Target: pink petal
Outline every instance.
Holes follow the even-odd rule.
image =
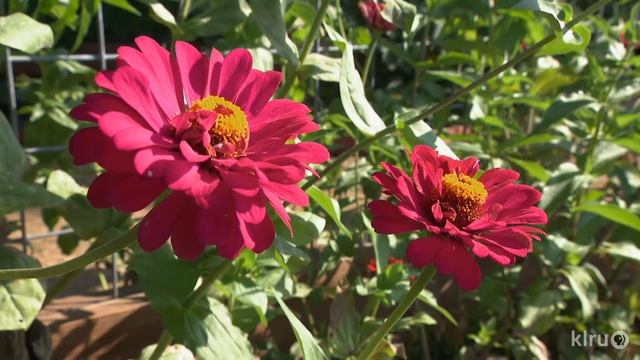
[[[252,70],[248,80],[246,81],[244,86],[237,97],[236,104],[242,108],[253,117],[258,115],[275,93],[282,79],[282,73],[275,71],[263,72],[256,70]]]
[[[114,71],[101,71],[96,74],[95,79],[95,83],[100,87],[106,90],[108,90],[112,92],[116,92],[116,90],[113,83],[113,79]]]
[[[188,43],[178,40],[175,44],[175,50],[176,58],[180,73],[183,88],[187,99],[187,103],[190,104],[194,101],[205,97],[205,90],[207,86],[207,74],[209,63],[207,57],[203,55],[200,51]]]
[[[411,262],[416,268],[422,268],[433,263],[440,250],[445,242],[448,241],[438,236],[432,236],[424,238],[420,238],[409,242],[406,252],[406,256],[409,262]]]
[[[171,242],[174,252],[178,258],[185,260],[195,260],[201,255],[205,248],[204,245],[197,241],[196,220],[198,209],[195,205],[190,204],[183,208],[180,216],[173,229],[171,236]]]
[[[98,127],[94,126],[92,127],[82,128],[73,135],[69,142],[69,150],[73,158],[74,165],[82,165],[97,161],[101,155],[102,144],[106,141],[104,136],[100,131]]]
[[[274,240],[275,236],[275,229],[271,219],[267,216],[265,206],[254,206],[250,214],[244,213],[238,213],[240,232],[243,238],[244,245],[254,252],[259,253],[270,247]]]
[[[151,128],[157,132],[161,129],[167,119],[163,112],[158,107],[153,96],[149,90],[149,84],[147,79],[140,73],[129,67],[120,67],[116,72],[114,76],[114,84],[119,95],[144,118]]]
[[[113,183],[109,192],[110,201],[116,209],[125,212],[134,212],[144,209],[163,193],[166,187],[161,181],[154,179],[146,179],[137,174],[133,174],[126,177],[120,177],[119,182]]]
[[[140,127],[134,127],[126,129],[119,132],[113,139],[115,146],[120,150],[126,151],[142,149],[143,148],[155,146],[170,149],[176,146],[172,140],[168,139],[157,133]]]
[[[111,111],[104,114],[97,120],[101,131],[107,136],[112,137],[126,129],[133,128],[138,128],[150,131],[145,121],[136,113],[132,110],[128,110],[131,112],[127,113],[118,111]]]
[[[453,274],[459,287],[466,291],[470,291],[476,289],[480,286],[482,278],[481,271],[477,263],[472,256],[467,250],[463,244],[455,241],[445,241],[436,257],[436,266],[439,272],[445,274]]]
[[[212,48],[209,61],[207,77],[207,82],[206,95],[218,95],[219,93],[220,76],[223,62],[224,58],[222,54],[216,48]]]
[[[253,60],[250,52],[245,49],[234,49],[224,59],[220,73],[220,85],[218,95],[231,101],[235,100],[238,93],[249,73],[252,68]]]
[[[182,89],[180,85],[179,71],[177,69],[177,64],[172,63],[170,53],[151,38],[146,36],[140,36],[135,39],[136,44],[140,49],[144,57],[148,64],[144,69],[152,89],[154,95],[160,106],[168,117],[172,117],[182,112],[184,108],[184,101]]]
[[[516,181],[521,175],[517,172],[512,170],[496,168],[486,171],[478,180],[483,183],[485,187],[488,191],[495,191],[502,187],[510,184]]]
[[[183,191],[191,188],[199,178],[197,166],[182,159],[178,154],[156,147],[151,148],[146,148],[137,152],[134,158],[134,163],[136,171],[140,174],[148,177],[163,178],[169,187],[173,190]]]
[[[188,206],[189,200],[187,196],[179,192],[174,192],[163,201],[152,209],[144,218],[141,222],[138,234],[138,238],[141,248],[146,251],[152,251],[157,249],[165,243],[173,231],[175,225],[184,208]]]
[[[181,153],[188,162],[194,163],[198,163],[210,160],[212,158],[208,155],[204,155],[198,153],[184,140],[180,142],[179,146]]]
[[[404,216],[396,206],[385,200],[372,200],[368,206],[373,216],[372,221],[372,225],[376,232],[384,234],[394,234],[414,231],[424,229],[423,225]]]

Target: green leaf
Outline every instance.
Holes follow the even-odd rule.
[[[273,294],[291,325],[298,342],[302,350],[305,360],[328,359],[322,349],[318,344],[319,343],[288,307],[279,294],[273,290]]]
[[[89,239],[99,235],[111,225],[111,220],[117,212],[112,209],[97,209],[92,206],[84,195],[76,194],[69,196],[60,209],[60,213],[78,235],[82,239]]]
[[[104,2],[105,3],[124,10],[129,12],[135,15],[139,16],[143,15],[126,0],[103,0]]]
[[[537,56],[556,55],[563,54],[571,52],[580,53],[584,52],[586,48],[589,44],[591,39],[591,30],[584,24],[576,24],[571,30],[563,34],[545,46],[538,52]]]
[[[184,346],[180,344],[173,344],[165,349],[164,353],[157,360],[193,360],[195,359],[191,351]],[[149,360],[154,351],[157,345],[153,344],[148,346],[144,348],[138,360]]]
[[[552,176],[544,187],[542,193],[543,193],[540,205],[547,213],[552,213],[561,206],[565,204],[565,200],[571,196],[574,191],[583,185],[585,179],[578,168],[572,163],[562,163],[559,167],[552,175]]]
[[[385,6],[382,12],[383,18],[408,32],[412,32],[414,30],[415,24],[414,25],[417,10],[416,5],[410,3],[410,2],[402,0],[388,0],[384,2]]]
[[[545,130],[553,124],[558,121],[580,108],[592,103],[592,100],[586,99],[576,100],[568,101],[558,100],[551,105],[546,111],[540,123],[533,129],[532,133],[537,133],[541,132]]]
[[[385,125],[383,121],[366,99],[364,87],[360,75],[355,66],[352,47],[350,43],[346,43],[341,62],[339,88],[340,86],[340,96],[345,113],[358,129],[366,135],[371,136],[384,129]]]
[[[424,72],[432,76],[449,81],[453,83],[462,87],[465,87],[472,83],[475,79],[473,76],[463,73],[451,71],[439,70],[432,70]]]
[[[138,251],[134,253],[129,262],[129,268],[137,274],[141,286],[152,306],[165,317],[167,309],[176,308],[181,308],[183,302],[191,292],[195,286],[199,275],[198,267],[196,262],[185,261],[177,259],[167,244],[159,249],[152,252],[148,252]],[[162,272],[158,272],[161,268]]]
[[[62,170],[55,170],[49,174],[47,182],[47,190],[52,193],[64,199],[66,199],[75,194],[86,195],[87,189],[79,185],[72,176]]]
[[[15,13],[7,16],[0,17],[0,44],[22,51],[26,53],[32,54],[44,48],[48,48],[52,46],[54,41],[53,33],[51,29],[48,25],[41,23],[22,13]]]
[[[640,154],[640,134],[635,134],[629,137],[617,139],[613,141],[614,143],[624,147],[638,154]]]
[[[439,305],[433,293],[424,288],[418,296],[418,300],[419,300],[428,305],[436,310],[454,325],[458,327],[458,323],[449,311]]]
[[[167,313],[165,324],[169,332],[178,342],[183,344],[193,352],[198,359],[207,360],[230,359],[254,359],[251,345],[242,331],[232,323],[230,315],[225,305],[210,296],[201,299],[194,306],[187,310],[181,308]]]
[[[303,69],[307,75],[315,79],[328,82],[340,82],[340,69],[341,59],[331,57],[316,53],[311,53],[305,58]]]
[[[550,174],[548,172],[543,166],[536,162],[518,159],[509,156],[508,160],[526,171],[530,175],[535,178],[542,181],[546,181],[550,178]]]
[[[45,291],[41,283],[38,279],[19,279],[21,280],[4,281],[0,281],[0,330],[4,331],[11,330],[26,330],[31,324],[36,317],[44,301],[45,295]],[[9,247],[2,246],[0,249],[0,269],[40,267],[38,261],[16,249]]]
[[[584,268],[576,266],[567,266],[566,270],[562,269],[561,271],[567,278],[573,291],[578,298],[581,304],[583,317],[585,320],[592,317],[598,304],[598,297],[597,286],[587,270]]]
[[[615,243],[603,242],[602,247],[606,253],[614,256],[621,257],[634,260],[640,262],[640,249],[634,243],[628,242],[619,242]]]
[[[268,303],[268,297],[263,288],[259,286],[252,280],[248,278],[240,278],[240,279],[230,284],[229,287],[235,299],[245,304],[252,305],[261,311],[262,314],[266,314]]]
[[[573,208],[573,212],[590,212],[622,225],[627,226],[635,230],[640,232],[640,217],[629,210],[621,208],[615,205],[607,204],[584,204],[577,207]]]
[[[525,295],[520,303],[521,307],[519,319],[520,325],[525,332],[530,335],[542,335],[552,328],[556,322],[556,317],[560,311],[561,297],[559,293],[555,291],[543,291]]]
[[[330,307],[328,335],[331,354],[334,357],[345,359],[357,354],[358,347],[362,340],[362,330],[360,326],[361,320],[358,312],[351,292],[344,291],[337,294],[332,302]]]
[[[29,184],[22,182],[0,184],[0,216],[13,212],[30,208],[43,208],[57,206],[62,202],[62,199],[44,189],[42,186]]]
[[[511,6],[512,9],[518,9],[529,10],[539,12],[545,17],[554,28],[557,31],[561,29],[563,22],[559,17],[560,16],[561,8],[555,1],[549,0],[521,0]],[[500,6],[505,6],[508,1],[506,1]]]
[[[341,212],[338,201],[332,198],[331,198],[326,194],[316,187],[312,186],[307,190],[307,194],[327,213],[344,234],[351,238],[352,234],[341,221]]]
[[[93,17],[97,14],[99,5],[101,0],[83,0],[81,9],[80,14],[80,19],[77,32],[76,33],[76,38],[72,48],[71,52],[76,52],[81,45],[89,29],[90,24]]]
[[[419,114],[421,110],[413,109],[404,112],[395,119],[395,123],[398,130],[411,148],[412,148],[420,144],[427,145],[437,150],[439,154],[448,156],[457,159],[457,156],[444,140],[441,139],[437,134],[425,121],[421,120],[408,126],[406,125],[405,121]]]
[[[150,17],[155,20],[159,23],[167,26],[170,30],[175,31],[178,29],[177,23],[175,17],[164,5],[159,2],[153,2],[149,4],[150,10]]]
[[[262,32],[269,40],[272,46],[296,68],[300,66],[298,58],[298,51],[296,45],[288,36],[286,26],[283,19],[281,0],[257,0],[250,3],[253,13],[252,17]]]
[[[21,179],[27,167],[28,163],[26,155],[20,144],[14,134],[6,118],[2,112],[0,112],[0,183],[7,182],[12,182]]]

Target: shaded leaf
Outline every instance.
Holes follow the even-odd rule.
[[[253,19],[271,43],[273,47],[295,67],[299,67],[298,52],[297,47],[289,37],[287,31],[283,18],[281,0],[257,0],[250,3],[254,15]]]
[[[0,330],[26,330],[31,324],[37,315],[44,301],[45,295],[45,291],[41,283],[38,279],[19,279],[21,280],[0,281]],[[24,268],[40,267],[38,261],[16,249],[10,247],[0,246],[0,269]]]
[[[588,271],[584,268],[577,266],[569,266],[565,269],[561,270],[561,271],[569,281],[571,288],[578,298],[581,304],[583,318],[588,319],[592,317],[598,304],[598,296],[596,283],[593,280]]]
[[[306,360],[328,359],[318,344],[318,342],[302,323],[288,307],[279,294],[274,291],[273,294],[292,327],[292,328]]]

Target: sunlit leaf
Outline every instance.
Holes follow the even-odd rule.
[[[0,44],[31,54],[36,52],[44,48],[48,48],[52,46],[54,41],[53,33],[51,29],[48,25],[41,23],[22,13],[16,13],[6,16],[0,17]]]

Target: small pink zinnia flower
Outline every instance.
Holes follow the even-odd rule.
[[[137,239],[144,250],[151,251],[161,247],[170,238],[176,255],[184,259],[196,259],[207,245],[215,246],[222,257],[235,258],[245,246],[255,252],[261,252],[270,246],[274,238],[274,227],[266,209],[268,203],[291,230],[290,219],[283,206],[283,201],[303,206],[308,205],[308,197],[298,186],[310,163],[322,163],[330,157],[325,146],[311,142],[287,143],[299,135],[319,130],[319,126],[313,122],[305,105],[284,99],[271,100],[282,79],[280,72],[252,70],[252,56],[246,49],[235,49],[225,57],[215,48],[208,57],[186,42],[177,42],[173,55],[149,37],[138,37],[135,41],[139,49],[120,46],[116,71],[98,73],[96,83],[109,92],[89,95],[71,114],[76,119],[93,122],[97,125],[81,129],[71,139],[69,148],[77,165],[96,162],[106,170],[90,186],[87,199],[97,208],[114,207],[120,211],[131,212],[145,208],[168,188],[172,193],[147,214],[141,223]]]
[[[385,200],[374,200],[368,205],[373,215],[372,225],[378,233],[391,234],[422,230],[426,230],[431,235],[411,241],[407,248],[407,259],[419,269],[433,263],[440,273],[454,275],[457,283],[463,290],[475,290],[481,284],[481,272],[478,264],[469,251],[481,258],[488,256],[500,265],[507,266],[515,263],[517,257],[524,257],[533,250],[532,239],[539,240],[544,231],[529,225],[547,223],[547,217],[544,211],[535,206],[539,201],[541,194],[531,186],[513,183],[520,177],[516,171],[497,168],[486,171],[479,178],[475,176],[479,169],[479,161],[472,157],[460,160],[438,155],[431,147],[421,145],[416,147],[410,156],[413,163],[413,176],[389,164],[381,163],[387,173],[379,172],[372,176],[383,187],[384,192],[397,200],[397,205]]]
[[[359,8],[368,25],[380,31],[390,31],[396,29],[396,26],[392,23],[388,21],[382,16],[382,12],[386,5],[382,3],[375,0],[365,0],[359,2],[358,5]]]

